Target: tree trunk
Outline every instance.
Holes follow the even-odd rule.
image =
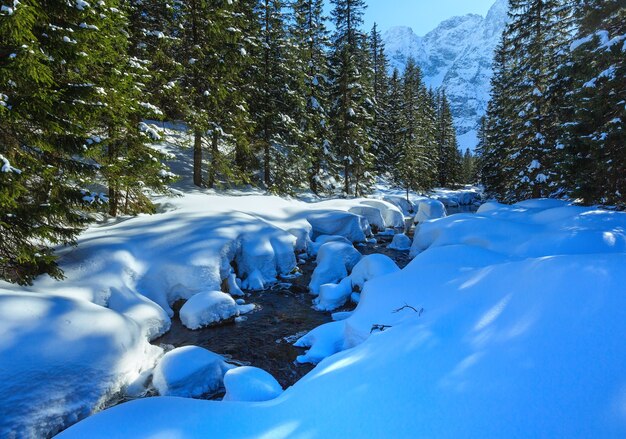
[[[344,166],[344,191],[346,195],[350,195],[350,190],[349,171],[349,164],[347,160],[346,159]]]
[[[194,135],[194,143],[193,166],[193,181],[195,186],[202,187],[202,131],[198,130],[195,130]]]
[[[209,166],[209,170],[208,187],[210,188],[214,188],[215,184],[216,177],[218,156],[219,152],[218,148],[219,134],[217,130],[214,130],[212,134],[211,155],[211,162]]]

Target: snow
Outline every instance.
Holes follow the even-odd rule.
[[[623,281],[626,274],[626,213],[575,206],[551,200],[534,200],[511,206],[489,203],[475,215],[460,214],[420,223],[414,237],[414,260],[404,269],[365,281],[357,309],[345,318],[318,327],[299,339],[296,344],[310,349],[297,360],[318,364],[310,373],[270,402],[223,402],[170,398],[149,398],[130,402],[97,414],[63,432],[59,438],[138,437],[364,437],[511,437],[626,437],[625,387],[626,323],[622,313],[626,306]],[[348,245],[330,242],[323,245]]]
[[[352,293],[352,282],[350,277],[346,277],[337,284],[331,283],[322,284],[319,288],[319,296],[313,300],[314,308],[319,311],[332,311],[344,305],[350,297]]]
[[[267,401],[276,398],[282,393],[283,389],[272,375],[261,369],[249,366],[245,366],[232,369],[227,372],[224,377],[224,384],[226,391],[223,401],[247,401],[251,402],[258,401]]]
[[[108,309],[88,302],[41,293],[13,292],[0,290],[0,422],[0,437],[45,437],[91,414],[115,394],[138,378],[141,372],[152,367],[162,351],[159,347],[149,345],[139,326],[131,319]]]
[[[203,348],[195,346],[185,346],[166,353],[154,369],[153,384],[160,395],[165,396],[196,397],[217,391],[223,384],[224,375],[232,366],[228,365],[223,357]]]
[[[346,277],[353,267],[358,263],[361,258],[361,254],[350,244],[336,241],[331,241],[324,244],[319,248],[316,259],[317,264],[310,281],[309,286],[310,293],[315,295],[319,294],[320,288],[323,284],[334,283],[339,281]]]
[[[387,256],[382,254],[372,254],[363,257],[354,267],[350,276],[352,286],[362,289],[365,283],[366,282],[372,279],[396,272],[400,270],[393,260]]]
[[[196,294],[192,297],[184,304],[180,310],[180,318],[182,323],[188,328],[193,330],[229,319],[239,315],[239,311],[235,300],[229,295],[220,291],[207,291]]]
[[[398,234],[393,237],[392,241],[387,248],[402,251],[409,250],[411,246],[411,239],[404,234]]]
[[[419,202],[418,207],[417,213],[414,218],[414,223],[422,223],[429,220],[434,219],[445,217],[447,215],[445,206],[441,201],[433,199],[426,199]]]

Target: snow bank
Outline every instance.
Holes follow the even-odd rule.
[[[406,197],[389,195],[383,197],[383,200],[394,205],[402,212],[404,216],[410,216],[416,213],[415,207],[412,202],[406,199]]]
[[[362,289],[366,281],[392,273],[394,273],[400,270],[393,260],[387,256],[382,254],[372,254],[363,257],[354,267],[350,276],[352,286],[357,288]]]
[[[626,252],[622,246],[626,225],[626,214],[565,206],[548,208],[517,206],[502,208],[495,207],[479,215],[444,218],[422,224],[417,232],[433,238],[419,239],[421,248],[406,269],[366,282],[359,305],[348,318],[318,327],[296,342],[311,349],[298,361],[320,362],[314,370],[274,400],[268,402],[231,404],[166,398],[151,398],[122,405],[93,416],[69,429],[60,437],[153,437],[169,433],[185,437],[382,437],[510,437],[626,437],[625,387],[626,321],[623,315],[626,308]],[[541,232],[540,240],[527,239]]]
[[[319,294],[321,284],[335,283],[345,278],[361,258],[361,254],[350,244],[335,241],[331,241],[324,244],[320,247],[316,259],[317,265],[312,275],[309,285],[310,292],[315,295]]]
[[[412,242],[410,238],[404,234],[396,234],[393,238],[391,243],[390,243],[387,248],[401,251],[410,250]]]
[[[469,186],[464,189],[451,190],[442,188],[437,188],[432,191],[430,195],[431,197],[440,201],[447,207],[467,206],[472,204],[476,204],[480,203],[481,197],[481,191],[476,187]]]
[[[337,284],[329,283],[324,284],[319,287],[319,296],[313,300],[314,308],[319,311],[332,311],[344,305],[350,297],[352,293],[352,282],[350,277],[346,277]]]
[[[195,346],[185,346],[166,353],[154,369],[153,378],[153,385],[160,395],[165,396],[196,397],[217,391],[223,384],[224,374],[232,367],[226,363],[223,357],[208,350]]]
[[[366,242],[367,236],[371,235],[369,224],[364,217],[350,212],[332,211],[316,211],[308,214],[306,218],[312,227],[313,233],[313,238],[322,235],[339,235],[345,237],[351,242]]]
[[[192,330],[198,329],[239,315],[238,307],[234,299],[229,295],[220,291],[207,291],[195,295],[186,302],[180,310],[180,318],[183,325]]]
[[[14,293],[0,290],[0,437],[45,437],[55,433],[65,426],[91,414],[115,394],[138,378],[141,372],[152,367],[163,350],[148,343],[139,326],[129,318],[92,303],[39,293]]]
[[[384,220],[384,224],[386,228],[401,229],[403,230],[405,225],[403,211],[399,207],[392,203],[383,200],[361,199],[361,204],[374,207],[379,210]]]
[[[447,216],[446,209],[444,205],[441,201],[433,199],[424,199],[419,202],[417,212],[414,218],[414,224],[421,223],[434,219],[442,218]]]
[[[283,389],[273,376],[264,370],[255,367],[247,366],[232,369],[227,372],[224,377],[224,385],[226,392],[223,401],[265,401],[273,399],[277,397],[282,393]]]

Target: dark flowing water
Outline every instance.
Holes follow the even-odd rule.
[[[200,346],[225,356],[235,363],[259,367],[271,373],[284,388],[292,385],[313,368],[310,364],[295,364],[296,357],[303,353],[303,349],[294,347],[293,343],[302,335],[320,325],[332,321],[331,313],[313,310],[311,301],[314,297],[308,293],[308,286],[315,263],[311,260],[300,266],[301,276],[291,279],[283,279],[271,289],[257,292],[251,292],[245,298],[246,303],[253,303],[257,305],[257,309],[251,313],[247,314],[243,320],[222,325],[204,328],[192,331],[183,326],[178,317],[178,311],[172,321],[172,328],[168,333],[152,342],[159,345],[179,347],[189,345]],[[378,244],[368,244],[356,247],[362,254],[382,253],[391,257],[402,268],[409,262],[408,251],[397,251],[386,248],[392,237],[378,236]],[[352,309],[354,305],[348,304],[343,308],[335,311],[344,311]]]

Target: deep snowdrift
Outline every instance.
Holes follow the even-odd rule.
[[[208,292],[225,289],[233,295],[242,295],[239,287],[264,288],[282,276],[290,275],[296,267],[296,253],[313,249],[312,239],[323,234],[334,234],[349,242],[364,242],[371,234],[370,222],[360,212],[377,221],[379,228],[398,228],[403,214],[393,205],[380,201],[361,199],[311,203],[262,195],[224,196],[195,192],[179,197],[159,198],[162,213],[122,219],[90,227],[80,238],[77,247],[62,249],[60,262],[67,279],[59,282],[43,276],[28,288],[2,283],[1,312],[22,308],[35,312],[20,311],[0,321],[0,436],[44,436],[70,424],[96,410],[114,393],[127,388],[140,395],[149,373],[138,374],[153,365],[161,351],[153,352],[147,342],[166,332],[170,328],[171,306],[177,299],[192,299],[182,312],[184,321],[194,328],[250,311],[255,305],[235,306],[231,298],[227,303],[207,296]],[[74,329],[70,338],[65,332],[64,321]],[[23,298],[19,305],[10,294]],[[54,346],[55,352],[48,352],[46,346]]]
[[[95,415],[64,432],[60,437],[152,437],[162,435],[185,437],[433,437],[626,437],[626,327],[625,246],[626,214],[568,206],[537,200],[514,206],[488,205],[477,215],[452,216],[420,224],[413,245],[414,260],[404,270],[366,281],[357,310],[346,319],[317,328],[310,334],[317,359],[344,350],[323,360],[312,372],[273,401],[257,403],[226,403],[154,397],[125,404]]]

